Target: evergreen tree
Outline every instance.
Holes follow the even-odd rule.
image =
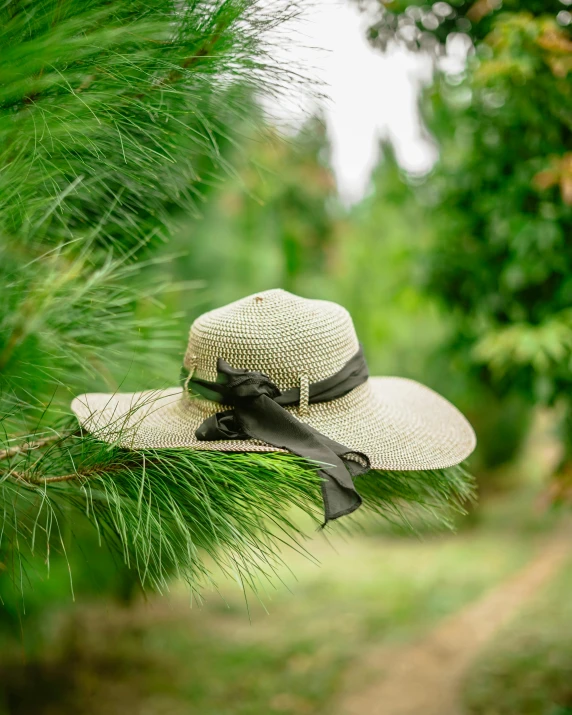
[[[3,562],[14,565],[18,583],[30,554],[65,550],[73,528],[82,536],[72,513],[83,514],[101,537],[117,547],[126,564],[137,573],[143,585],[164,589],[172,573],[187,580],[194,591],[209,577],[206,554],[245,584],[252,584],[253,572],[270,569],[283,543],[296,544],[301,529],[291,518],[288,508],[295,504],[314,516],[320,508],[320,492],[314,468],[289,455],[195,452],[188,450],[124,451],[80,432],[69,415],[68,402],[77,391],[171,385],[185,344],[159,303],[174,286],[158,279],[156,245],[168,237],[176,210],[197,211],[208,191],[236,158],[238,131],[257,90],[277,91],[296,76],[272,64],[266,46],[267,32],[297,11],[294,3],[268,6],[255,0],[196,0],[183,6],[171,0],[9,1],[0,9],[0,142],[3,170],[0,177],[1,284],[0,322],[1,410],[4,446],[0,452],[0,499],[4,516],[1,545]],[[421,503],[425,508],[459,503],[472,489],[461,467],[432,473],[386,474],[384,479],[363,481],[362,490],[372,511],[398,517],[403,502]]]

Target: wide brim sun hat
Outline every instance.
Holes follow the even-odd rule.
[[[183,365],[183,384],[178,387],[125,394],[90,393],[75,397],[71,406],[81,425],[100,439],[133,450],[177,448],[231,452],[292,452],[333,465],[334,457],[326,459],[322,448],[325,443],[343,460],[351,474],[373,470],[430,470],[446,468],[464,462],[476,445],[475,433],[466,418],[445,398],[416,381],[398,377],[370,377],[350,315],[342,306],[328,301],[304,299],[282,290],[271,290],[252,295],[200,316],[192,325]]]

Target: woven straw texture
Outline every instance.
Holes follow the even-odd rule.
[[[302,394],[307,394],[307,384],[326,378],[340,370],[359,348],[351,317],[342,307],[330,302],[303,299],[281,290],[272,290],[249,297],[203,315],[192,325],[184,366],[201,379],[216,380],[216,359],[221,356],[234,367],[262,371],[281,389],[302,386]],[[372,378],[343,397],[329,402],[288,408],[297,418],[351,449],[368,454],[373,469],[416,470],[444,468],[462,462],[475,448],[475,435],[469,423],[457,409],[438,394],[418,383],[402,378]],[[173,389],[126,394],[85,394],[74,399],[72,409],[83,426],[101,439],[132,449],[183,447],[222,451],[281,451],[269,445],[252,440],[201,442],[195,438],[195,429],[209,416],[226,408],[190,394],[180,388]]]

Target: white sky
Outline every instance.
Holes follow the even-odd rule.
[[[302,19],[293,21],[287,31],[292,41],[284,43],[284,27],[281,31],[282,41],[277,43],[276,60],[280,62],[293,62],[314,79],[325,97],[320,100],[310,94],[293,94],[291,102],[268,100],[264,103],[269,114],[278,122],[291,129],[300,125],[308,114],[319,112],[324,118],[331,147],[331,160],[341,198],[348,204],[357,202],[367,193],[373,169],[379,158],[379,140],[385,136],[393,142],[399,162],[407,170],[414,173],[425,173],[436,159],[436,149],[421,129],[416,103],[419,88],[431,78],[430,60],[419,55],[395,49],[385,54],[373,49],[366,40],[367,16],[359,12],[352,0],[320,0],[305,11]]]

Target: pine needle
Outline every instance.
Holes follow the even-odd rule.
[[[323,519],[319,478],[314,467],[296,456],[278,453],[229,453],[182,449],[129,451],[101,442],[88,435],[72,434],[44,447],[40,459],[29,448],[4,463],[0,494],[4,503],[17,501],[27,504],[28,525],[12,524],[12,533],[25,534],[38,549],[38,534],[42,535],[47,552],[66,504],[84,513],[107,541],[118,549],[127,565],[136,570],[143,585],[164,592],[173,576],[185,579],[197,597],[204,586],[212,581],[212,563],[245,583],[254,584],[254,575],[272,575],[289,548],[306,553],[302,540],[308,534],[298,513],[303,512],[317,526]],[[472,481],[462,466],[423,472],[372,472],[358,479],[357,487],[364,499],[362,511],[392,522],[403,521],[404,507],[414,505],[428,514],[463,510],[463,505],[472,495]],[[58,474],[73,477],[62,481],[48,480]],[[353,520],[343,520],[345,529]]]

